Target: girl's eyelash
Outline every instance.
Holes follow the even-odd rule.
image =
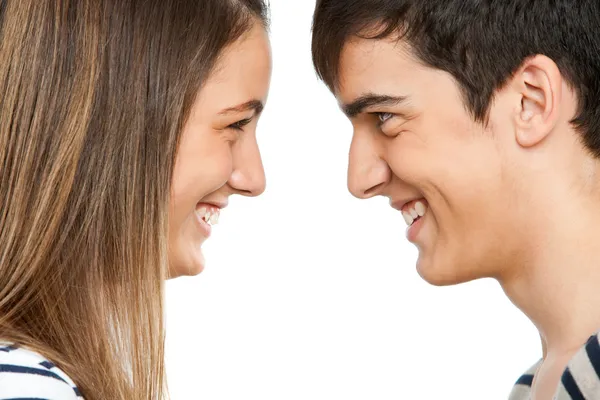
[[[233,124],[229,125],[229,128],[240,131],[247,125],[252,121],[252,118],[248,118],[239,121]]]

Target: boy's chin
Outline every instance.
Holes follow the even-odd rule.
[[[468,273],[463,269],[459,263],[437,261],[431,257],[424,257],[420,254],[416,264],[417,271],[421,278],[431,285],[440,287],[456,285],[468,282],[480,278],[474,274]]]

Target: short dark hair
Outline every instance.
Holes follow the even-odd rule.
[[[461,89],[466,107],[477,121],[484,122],[494,95],[529,57],[539,54],[545,55],[555,62],[566,80],[578,96],[578,113],[572,122],[580,131],[588,148],[600,157],[600,28],[600,1],[593,0],[318,0],[313,21],[312,54],[316,71],[332,91],[338,86],[340,55],[346,41],[354,36],[369,39],[384,39],[396,34],[398,38],[407,42],[415,56],[426,65],[445,71],[452,75]]]

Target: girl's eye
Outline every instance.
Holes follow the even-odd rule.
[[[240,131],[242,131],[245,126],[249,124],[252,120],[252,118],[248,118],[239,121],[233,124],[229,125],[229,128]]]

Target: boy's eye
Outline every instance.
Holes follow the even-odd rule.
[[[393,115],[392,113],[382,112],[378,112],[380,113],[376,113],[376,115],[379,121],[379,125],[381,126],[382,125],[387,121],[393,117]]]

